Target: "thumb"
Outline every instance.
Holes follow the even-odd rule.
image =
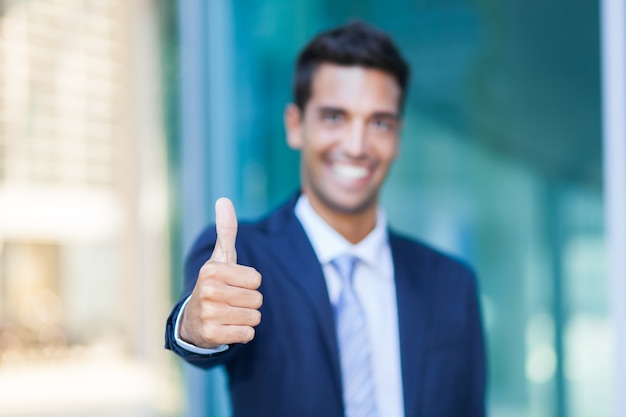
[[[211,260],[227,263],[237,263],[237,256],[235,247],[238,225],[236,214],[232,202],[227,198],[221,198],[216,201],[215,206],[216,217],[215,222],[216,225],[217,239],[214,251]]]

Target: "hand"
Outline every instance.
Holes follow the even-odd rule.
[[[254,338],[256,326],[260,323],[261,315],[258,309],[261,307],[263,298],[258,289],[261,283],[261,276],[255,269],[237,264],[235,245],[238,223],[232,202],[226,198],[221,198],[216,201],[216,224],[217,240],[211,257],[200,269],[197,281],[180,322],[180,337],[185,341],[201,348],[214,348],[224,344],[247,343]]]

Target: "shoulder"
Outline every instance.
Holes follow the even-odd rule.
[[[427,271],[428,275],[441,279],[452,280],[475,281],[475,274],[473,268],[464,260],[436,248],[420,240],[393,231],[389,231],[389,239],[394,259],[400,259],[403,263],[407,263],[413,269],[423,271]]]
[[[476,322],[480,321],[477,311],[479,310],[480,286],[472,267],[466,262],[420,241],[396,234],[390,232],[390,243],[394,262],[396,285],[403,293],[412,294],[421,294],[439,323],[460,323],[461,327],[466,327],[468,318],[478,318]]]

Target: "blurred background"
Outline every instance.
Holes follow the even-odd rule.
[[[229,406],[223,371],[198,372],[162,349],[165,318],[181,291],[183,257],[200,230],[213,219],[213,201],[224,194],[234,200],[240,218],[256,219],[290,196],[298,188],[298,155],[285,146],[281,112],[290,99],[291,71],[298,51],[318,31],[357,18],[371,22],[392,34],[413,67],[401,154],[384,191],[383,202],[393,226],[470,262],[478,271],[489,356],[489,415],[495,417],[603,417],[626,415],[615,394],[624,388],[622,350],[626,315],[619,300],[626,291],[625,244],[618,232],[626,213],[615,211],[626,193],[624,131],[609,122],[623,118],[623,56],[625,15],[618,1],[524,0],[261,0],[0,0],[0,417],[17,416],[228,416]]]

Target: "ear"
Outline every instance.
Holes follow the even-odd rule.
[[[299,108],[295,104],[291,103],[285,108],[284,117],[284,121],[287,139],[287,143],[289,147],[295,150],[301,149],[303,144],[302,131],[302,118],[303,116]]]

